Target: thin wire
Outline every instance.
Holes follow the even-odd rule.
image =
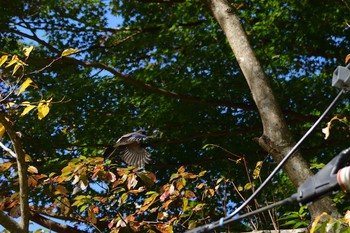
[[[341,90],[335,98],[327,108],[318,119],[304,135],[294,146],[288,153],[280,162],[267,178],[265,180],[247,200],[231,214],[225,217],[220,219],[220,220],[204,226],[200,227],[187,232],[205,232],[209,231],[226,224],[232,221],[236,221],[236,219],[230,220],[230,219],[236,215],[253,200],[268,183],[287,161],[296,151],[299,147],[304,141],[313,131],[336,103],[345,91],[346,90],[342,89]]]
[[[292,196],[285,199],[274,203],[260,208],[242,215],[236,218],[232,218],[226,221],[225,224],[231,223],[236,221],[244,219],[250,216],[255,215],[257,214],[265,211],[276,207],[282,205],[289,203],[291,203],[295,201],[295,198]]]

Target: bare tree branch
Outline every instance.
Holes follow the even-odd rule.
[[[0,224],[8,230],[13,233],[21,233],[23,232],[21,226],[14,220],[4,212],[1,209],[0,211]]]
[[[123,74],[118,71],[114,68],[105,64],[97,62],[87,62],[83,61],[73,58],[69,57],[65,57],[63,60],[86,67],[92,67],[102,69],[107,71],[126,82],[135,86],[136,86],[145,91],[158,94],[163,96],[170,97],[188,102],[196,103],[200,103],[211,106],[224,106],[238,108],[243,108],[247,110],[256,110],[256,105],[251,105],[247,103],[243,103],[227,101],[207,100],[202,99],[194,96],[181,94],[173,91],[169,91],[162,88],[159,88],[143,82],[136,79],[131,76]]]
[[[43,40],[42,40],[34,34],[35,35],[31,35],[27,34],[27,33],[12,29],[1,29],[1,31],[13,33],[24,37],[32,40],[35,41],[44,46],[52,52],[56,53],[60,53],[60,51],[50,44]]]
[[[84,231],[76,229],[65,224],[61,224],[47,218],[36,213],[31,212],[30,215],[30,220],[36,223],[49,229],[57,232],[74,233],[83,233],[88,231]]]
[[[28,232],[29,224],[29,215],[28,192],[28,184],[27,169],[27,165],[25,161],[25,156],[19,136],[16,133],[12,128],[11,124],[7,121],[3,113],[0,113],[0,123],[4,126],[9,137],[12,142],[15,152],[17,156],[16,158],[17,162],[19,179],[20,199],[20,211],[21,215],[20,226],[23,230],[21,232],[25,233]]]

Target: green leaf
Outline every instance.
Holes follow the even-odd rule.
[[[188,198],[184,197],[182,199],[183,204],[182,207],[182,212],[186,212],[188,205]]]
[[[123,193],[119,199],[118,201],[119,205],[120,206],[121,206],[125,203],[128,198],[128,193]]]

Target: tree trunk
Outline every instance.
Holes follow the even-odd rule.
[[[257,107],[262,121],[263,129],[263,134],[259,139],[259,145],[272,155],[275,160],[279,162],[288,153],[295,143],[284,119],[281,110],[272,90],[269,80],[267,79],[259,62],[249,42],[246,34],[240,22],[239,18],[226,0],[208,0],[207,5],[225,33],[229,43],[248,84]],[[296,152],[289,160],[283,168],[286,173],[296,187],[297,187],[309,177],[313,175],[308,165],[299,152]],[[313,203],[309,208],[312,217],[316,217],[325,211],[334,216],[339,215],[330,198],[327,197]]]

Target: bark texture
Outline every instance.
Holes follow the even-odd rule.
[[[288,128],[272,89],[269,81],[265,75],[261,66],[249,42],[246,34],[237,15],[226,0],[208,0],[207,5],[215,18],[220,25],[225,34],[247,82],[251,91],[254,100],[259,112],[263,126],[263,134],[258,141],[260,146],[272,155],[276,161],[279,161],[288,153],[295,143]],[[297,187],[313,174],[309,169],[308,165],[299,152],[296,152],[288,161],[283,169],[296,187]],[[330,198],[327,197],[315,202],[309,208],[312,216],[315,217],[325,211],[334,216],[339,215]]]

